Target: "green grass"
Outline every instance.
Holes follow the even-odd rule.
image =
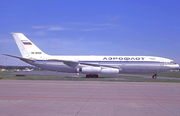
[[[105,77],[103,78],[85,78],[85,75],[81,75],[77,77],[70,76],[66,75],[33,75],[17,76],[14,74],[13,73],[15,72],[0,72],[0,79],[7,80],[50,80],[67,81],[100,81],[117,82],[173,82],[180,83],[180,80],[174,79],[151,79],[151,78],[149,79],[137,76],[140,75],[146,75],[144,74],[138,74],[133,76],[115,75],[104,75],[106,76],[101,75],[100,77]],[[180,78],[180,73],[178,72],[167,72],[165,73],[159,73],[158,76],[167,77]],[[151,76],[153,75],[145,74]],[[133,75],[132,73],[131,75]]]
[[[162,72],[164,73],[159,73],[158,76],[163,77],[169,77],[180,78],[180,72]]]
[[[180,72],[160,72],[162,73],[158,73],[157,76],[160,77],[167,77],[180,78]],[[141,75],[144,76],[142,75],[147,76],[152,76],[154,74],[132,74],[135,75]],[[130,75],[132,75],[131,73]]]

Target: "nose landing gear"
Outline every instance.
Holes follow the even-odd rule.
[[[158,78],[157,77],[157,74],[155,74],[151,77],[154,79]]]

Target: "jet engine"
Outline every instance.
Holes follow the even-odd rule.
[[[101,72],[101,67],[83,67],[81,68],[77,68],[77,72],[85,74],[100,74]]]
[[[82,68],[77,68],[77,72],[79,73],[88,74],[119,74],[119,69],[113,68],[108,68],[94,67],[80,67]]]

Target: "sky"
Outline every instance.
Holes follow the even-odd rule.
[[[0,60],[0,65],[21,65],[25,66],[29,64],[24,63],[18,59],[8,57],[1,54],[9,54],[17,56],[21,56],[17,46],[11,34],[9,33],[16,32],[22,33],[27,37],[44,52],[51,55],[94,55],[139,56],[155,56],[169,58],[180,64],[180,1],[178,0],[120,0],[61,0],[0,0]]]

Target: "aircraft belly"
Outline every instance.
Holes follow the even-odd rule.
[[[123,65],[119,66],[123,69],[122,70],[120,73],[156,73],[160,71],[161,67],[161,66],[157,64],[152,64],[154,65],[150,64],[149,65],[147,64],[125,64],[127,65]]]

